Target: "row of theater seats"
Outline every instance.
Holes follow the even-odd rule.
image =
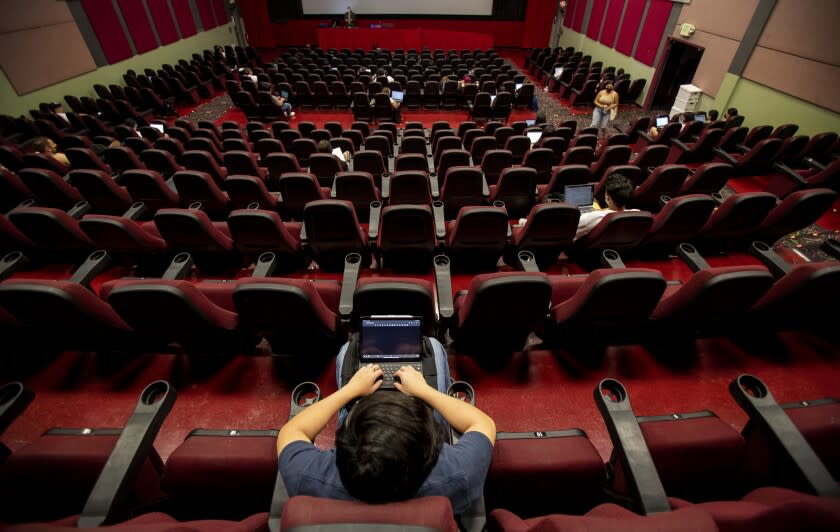
[[[840,266],[835,262],[788,265],[760,241],[752,244],[751,251],[765,266],[710,267],[693,245],[681,244],[676,251],[695,272],[685,283],[667,281],[658,270],[626,268],[615,250],[604,250],[602,261],[611,267],[583,275],[549,275],[539,272],[534,254],[524,248],[516,259],[524,272],[504,272],[475,275],[468,291],[451,294],[450,259],[442,255],[431,258],[427,251],[407,244],[389,255],[382,240],[383,261],[427,261],[434,269],[436,288],[420,278],[358,277],[369,260],[361,253],[326,247],[314,252],[326,271],[345,270],[342,282],[317,282],[273,276],[289,266],[289,258],[268,251],[258,257],[251,278],[187,282],[194,262],[190,254],[181,252],[167,267],[162,278],[128,277],[107,281],[94,293],[85,287],[109,266],[110,257],[103,251],[94,252],[69,280],[51,281],[28,278],[21,253],[10,253],[0,263],[0,277],[7,278],[0,286],[0,309],[6,311],[2,323],[10,346],[15,338],[47,338],[61,347],[149,347],[136,342],[141,339],[155,345],[177,341],[190,352],[249,353],[260,337],[266,337],[276,353],[308,353],[315,342],[334,347],[343,341],[359,316],[375,313],[423,316],[429,332],[444,339],[447,331],[459,351],[481,354],[522,350],[530,334],[536,334],[548,345],[592,339],[581,331],[593,331],[602,342],[621,343],[712,335],[740,328],[812,328],[819,331],[832,314],[829,294],[836,293],[840,279]],[[209,238],[222,236],[199,211],[159,211],[154,222],[169,239],[183,238],[190,228],[204,226],[208,240],[192,242],[190,248],[201,271],[211,272],[232,255],[220,256]],[[459,223],[470,228],[472,209],[456,221],[450,254],[454,265],[470,266],[486,256],[481,246],[459,241]],[[229,223],[233,233],[280,219],[268,212],[240,211]],[[315,203],[320,227],[331,232],[330,210],[353,211],[339,202]],[[35,225],[45,214],[22,209],[11,214]],[[69,248],[75,253],[84,248],[75,242]]]
[[[101,248],[130,264],[154,264],[181,251],[196,254],[201,267],[216,272],[243,265],[243,256],[252,262],[262,252],[275,252],[282,260],[284,272],[306,268],[313,259],[323,271],[340,271],[347,253],[359,253],[367,267],[375,254],[379,270],[426,272],[431,268],[431,257],[445,252],[461,271],[495,271],[500,258],[515,266],[518,251],[532,251],[540,268],[551,269],[563,251],[569,258],[586,262],[606,248],[640,257],[667,255],[681,242],[695,243],[705,251],[744,250],[754,239],[770,243],[814,223],[833,206],[838,194],[829,189],[817,188],[791,192],[783,201],[766,192],[734,194],[727,197],[691,194],[673,197],[659,197],[672,174],[687,175],[686,168],[667,164],[654,171],[635,191],[629,206],[646,208],[645,198],[662,200],[660,212],[630,211],[609,213],[592,231],[575,241],[580,215],[579,207],[551,199],[550,192],[563,188],[534,188],[534,168],[506,168],[498,184],[486,188],[479,169],[455,167],[448,171],[438,196],[425,172],[405,171],[381,179],[381,190],[368,172],[338,172],[331,193],[307,173],[284,173],[277,180],[282,202],[255,176],[229,176],[224,183],[227,192],[222,192],[207,173],[192,171],[175,172],[172,191],[157,172],[133,169],[123,173],[124,190],[102,171],[74,170],[67,176],[75,188],[48,170],[23,169],[19,177],[8,172],[0,173],[0,182],[11,191],[8,216],[1,219],[0,252],[31,251],[49,258],[81,256]],[[555,173],[552,184],[579,171],[586,175],[586,166],[568,166]],[[594,189],[602,202],[604,177]],[[53,207],[25,206],[33,200]],[[521,216],[522,221],[511,227],[509,219]],[[628,175],[630,167],[611,167]],[[283,222],[280,212],[287,218],[304,222]]]
[[[830,398],[779,405],[765,384],[753,375],[741,375],[731,382],[729,392],[750,418],[741,434],[710,411],[636,417],[626,388],[618,381],[606,378],[595,387],[595,400],[614,446],[606,465],[583,430],[575,429],[499,432],[485,484],[483,503],[459,517],[463,529],[515,531],[546,530],[835,530],[840,526],[840,492],[836,480],[840,466],[836,445],[839,402]],[[54,429],[13,453],[4,453],[0,476],[5,501],[0,518],[8,523],[38,522],[13,526],[8,530],[56,530],[105,524],[135,530],[170,530],[179,520],[199,520],[180,524],[193,530],[296,530],[319,524],[319,530],[342,530],[350,524],[381,523],[383,530],[404,530],[407,525],[454,532],[459,529],[447,499],[432,497],[384,505],[322,500],[305,496],[288,497],[277,470],[276,430],[248,430],[238,426],[220,430],[194,429],[164,464],[152,445],[166,416],[175,404],[175,390],[161,380],[146,387],[124,429]],[[4,386],[0,414],[3,429],[26,408],[33,396],[18,382]],[[321,397],[317,386],[306,382],[292,393],[290,417]]]

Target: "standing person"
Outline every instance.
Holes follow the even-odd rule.
[[[448,496],[456,513],[462,513],[481,497],[485,478],[492,456],[496,430],[493,420],[483,412],[468,403],[449,396],[441,391],[441,382],[448,382],[448,365],[443,347],[439,343],[434,347],[436,364],[439,368],[438,390],[429,385],[422,374],[409,366],[403,366],[395,373],[395,391],[378,391],[383,373],[379,365],[369,364],[361,367],[347,384],[331,395],[308,407],[285,425],[278,434],[277,447],[280,472],[290,495],[305,495],[347,500],[355,499],[370,503],[383,503],[433,495]],[[349,415],[339,420],[334,449],[320,450],[312,442],[334,415],[358,398]],[[464,434],[454,446],[445,442],[444,426],[435,416],[436,410],[453,429]],[[341,352],[337,361],[339,372],[343,357]]]
[[[619,106],[619,98],[612,82],[608,82],[603,90],[598,92],[594,100],[594,108],[592,121],[590,127],[598,127],[600,131],[599,134],[605,138],[611,117],[611,112]]]

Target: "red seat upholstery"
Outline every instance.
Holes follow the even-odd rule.
[[[834,294],[840,286],[840,264],[833,262],[795,264],[790,272],[776,281],[770,289],[757,301],[753,307],[757,323],[764,327],[770,325],[782,328],[812,327],[817,328],[831,323],[832,309],[832,299],[829,294]]]
[[[687,532],[716,532],[718,527],[709,513],[698,508],[690,507],[670,512],[655,514],[643,517],[615,504],[602,504],[583,516],[559,515],[551,515],[524,520],[504,509],[495,510],[489,517],[487,525],[489,532],[539,532],[549,530],[584,532],[611,532],[615,530],[630,532],[655,532],[667,530],[679,530]]]
[[[632,154],[630,146],[616,145],[614,146],[609,146],[603,149],[600,154],[597,161],[590,166],[590,177],[589,182],[596,182],[601,180],[609,167],[628,164],[630,158]]]
[[[431,204],[432,199],[429,178],[425,170],[419,171],[401,171],[394,172],[390,180],[390,194],[388,198],[388,205],[417,204]]]
[[[34,168],[24,168],[17,173],[20,179],[31,192],[38,205],[64,210],[68,210],[84,199],[80,192],[69,184],[62,176],[50,170]]]
[[[804,229],[817,222],[819,218],[831,208],[838,196],[837,192],[824,188],[817,188],[798,191],[790,194],[770,211],[764,220],[756,230],[754,237],[771,245],[781,238],[799,230]]]
[[[437,249],[437,240],[435,234],[434,216],[429,205],[389,205],[382,210],[378,243],[383,267],[398,271],[426,272],[432,267],[432,261]]]
[[[91,205],[95,212],[106,214],[122,214],[132,205],[133,199],[126,189],[118,185],[110,175],[100,170],[72,170],[67,176],[68,182],[74,186]]]
[[[104,152],[105,160],[110,168],[115,172],[122,173],[128,170],[146,170],[145,166],[140,160],[137,153],[128,147],[123,146],[107,147]]]
[[[551,287],[547,275],[540,273],[512,272],[483,274],[473,276],[469,291],[465,294],[458,293],[454,302],[455,311],[454,320],[450,333],[459,350],[482,352],[487,351],[495,353],[521,350],[524,346],[528,335],[533,332],[541,333],[551,295]]]
[[[490,149],[485,150],[479,162],[486,181],[490,185],[495,185],[498,181],[502,172],[506,169],[510,168],[512,164],[512,154],[509,150]],[[473,150],[475,153],[476,148],[474,143]]]
[[[689,175],[679,190],[678,195],[701,194],[710,194],[719,192],[725,185],[731,175],[732,169],[731,165],[724,163],[706,163],[695,168],[694,172]]]
[[[701,231],[699,238],[716,248],[725,248],[737,243],[755,232],[764,220],[769,212],[776,206],[777,198],[771,194],[763,192],[735,194],[726,198],[722,204],[714,211]]]
[[[143,202],[152,214],[162,208],[177,208],[180,200],[176,191],[166,183],[158,172],[151,170],[129,170],[122,174],[121,179],[134,201]]]
[[[85,169],[98,170],[108,174],[112,173],[112,169],[102,161],[94,151],[88,148],[69,148],[65,153],[70,162],[73,169]]]
[[[371,259],[368,239],[366,234],[361,229],[352,205],[349,201],[335,200],[319,200],[308,202],[304,208],[304,221],[308,243],[314,259],[322,270],[334,272],[343,270],[345,256],[350,253],[361,253],[362,266],[369,266]]]
[[[224,183],[224,188],[228,195],[233,209],[239,209],[246,208],[250,205],[256,203],[260,209],[278,210],[278,199],[276,194],[272,194],[266,187],[265,183],[260,177],[250,176],[234,175],[228,177]]]
[[[80,227],[99,249],[103,249],[116,256],[122,256],[137,260],[161,255],[168,249],[165,241],[148,232],[136,221],[117,216],[93,214],[85,215],[79,223]]]
[[[635,188],[628,204],[634,208],[655,211],[659,211],[659,201],[661,196],[676,196],[689,174],[689,170],[686,166],[675,164],[667,164],[658,167],[640,184]]]
[[[167,179],[176,172],[183,170],[183,167],[177,163],[173,154],[167,151],[159,149],[150,149],[142,152],[141,159],[148,169],[159,173]]]
[[[299,239],[301,224],[292,222],[287,224],[283,222],[277,212],[263,209],[240,209],[232,211],[227,220],[227,224],[232,237],[237,247],[241,252],[252,260],[256,260],[261,253],[272,252],[278,257],[280,270],[289,271],[304,267],[309,263],[304,260]]]
[[[435,530],[445,532],[458,532],[458,526],[453,517],[451,505],[445,497],[434,496],[400,502],[377,505],[371,505],[359,502],[330,500],[328,504],[324,504],[324,499],[305,496],[297,496],[290,499],[285,505],[281,522],[281,529],[288,530],[310,526],[338,524],[346,525],[364,523],[374,526],[378,524],[386,524],[401,525],[407,529]]]
[[[527,250],[534,254],[538,267],[542,270],[546,270],[557,262],[559,253],[572,245],[580,215],[579,208],[563,203],[543,203],[533,206],[523,226],[513,228],[510,250],[505,255],[505,262],[512,265],[516,263],[516,258],[519,251]]]
[[[181,161],[186,169],[205,173],[209,175],[217,186],[221,187],[228,175],[227,169],[219,165],[209,152],[196,150],[187,150],[181,156]]]
[[[172,251],[176,253],[185,252],[190,253],[198,266],[203,270],[216,271],[239,265],[240,259],[233,241],[227,232],[226,225],[224,232],[213,224],[207,214],[202,211],[183,209],[161,209],[154,215],[154,224]]]
[[[489,187],[490,194],[488,198],[488,203],[493,204],[497,201],[502,201],[510,219],[518,219],[527,215],[534,203],[535,194],[536,170],[526,167],[508,168],[503,169],[498,183]]]
[[[233,293],[233,300],[238,316],[241,330],[257,336],[263,336],[268,340],[275,354],[298,354],[309,357],[323,356],[319,349],[324,353],[331,353],[343,340],[339,334],[339,320],[337,304],[341,287],[338,283],[329,281],[315,282],[303,279],[259,278],[240,279]]]
[[[223,219],[230,210],[230,201],[228,195],[222,191],[211,176],[205,172],[190,170],[185,170],[175,173],[172,178],[182,204],[185,208],[194,202],[201,202],[203,210],[211,217],[217,219]]]
[[[609,212],[592,231],[576,240],[572,252],[580,254],[600,253],[601,250],[610,249],[620,252],[626,250],[632,250],[641,243],[649,231],[653,223],[653,217],[650,213],[642,211]]]
[[[266,169],[257,165],[257,154],[244,151],[229,151],[224,153],[224,163],[229,174],[248,175],[259,177],[265,180],[266,176]]]
[[[671,199],[654,218],[653,223],[641,246],[645,252],[671,252],[676,245],[685,242],[691,242],[699,233],[716,207],[716,203],[711,197],[701,194],[692,194]]]
[[[94,250],[95,245],[81,229],[78,221],[63,211],[58,209],[38,207],[17,208],[8,214],[9,219],[36,247],[50,254],[67,255],[71,257],[80,258]]]
[[[373,176],[366,172],[354,171],[352,172],[339,172],[335,174],[335,181],[334,185],[336,199],[350,201],[353,205],[358,219],[367,220],[370,215],[370,203],[381,200],[380,190],[375,184]]]
[[[482,205],[483,199],[483,177],[479,168],[467,166],[463,167],[451,167],[444,176],[440,191],[440,198],[444,205],[444,212],[447,220],[454,219],[462,207]]]
[[[456,220],[447,223],[447,253],[452,260],[455,268],[464,271],[495,271],[497,263],[503,254],[507,237],[508,225],[508,217],[505,209],[498,207],[464,207],[459,210]]]

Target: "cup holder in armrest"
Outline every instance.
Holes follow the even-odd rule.
[[[291,396],[289,419],[291,419],[302,411],[307,407],[319,401],[321,397],[321,392],[319,387],[315,382],[306,381],[298,384],[292,391]]]

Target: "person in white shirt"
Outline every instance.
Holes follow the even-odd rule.
[[[622,174],[618,173],[614,173],[607,177],[605,183],[605,197],[608,208],[602,208],[595,202],[596,209],[581,215],[575,237],[575,241],[589,233],[601,222],[604,217],[613,212],[632,211],[637,211],[637,209],[624,209],[635,188],[630,180]]]

